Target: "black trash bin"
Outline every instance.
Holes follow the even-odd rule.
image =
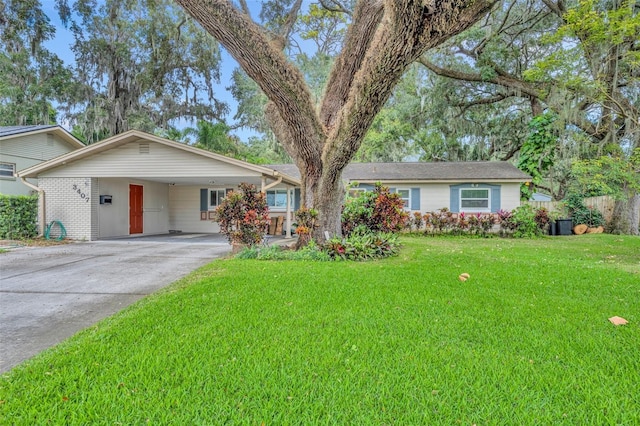
[[[571,218],[567,219],[558,219],[556,222],[556,227],[557,235],[572,235],[572,229],[573,227]]]

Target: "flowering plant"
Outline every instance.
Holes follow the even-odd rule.
[[[255,245],[260,243],[267,231],[270,220],[268,213],[268,207],[265,194],[256,190],[256,186],[246,183],[240,183],[238,191],[232,191],[228,193],[216,210],[217,220],[220,226],[220,232],[226,235],[230,244],[238,244]]]

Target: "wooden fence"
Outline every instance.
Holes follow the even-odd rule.
[[[613,212],[615,201],[611,196],[599,196],[597,197],[589,197],[584,199],[584,202],[587,207],[591,207],[601,212],[607,224],[611,219]],[[550,211],[555,211],[562,212],[563,207],[561,201],[529,201],[525,203],[537,208],[543,207]]]

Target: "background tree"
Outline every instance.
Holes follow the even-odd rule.
[[[55,124],[57,115],[53,103],[65,100],[68,92],[72,90],[72,82],[71,73],[57,56],[44,47],[43,43],[52,38],[56,30],[42,10],[42,6],[39,0],[0,0],[0,125]]]
[[[639,70],[640,10],[637,2],[582,0],[568,2],[547,0],[515,0],[504,2],[476,26],[422,57],[419,61],[432,72],[445,80],[450,92],[446,96],[432,97],[460,120],[450,120],[456,128],[476,111],[496,116],[489,108],[497,106],[500,114],[514,116],[522,125],[547,110],[557,114],[556,129],[559,133],[556,161],[546,177],[553,177],[554,182],[546,183],[552,194],[560,198],[566,190],[571,160],[611,152],[618,147],[628,153],[638,144]],[[500,135],[500,159],[510,158],[517,154],[525,137],[516,131]]]
[[[344,192],[341,186],[342,169],[352,160],[373,120],[391,94],[407,67],[426,51],[469,27],[486,13],[493,4],[493,0],[467,1],[444,1],[424,4],[420,1],[361,1],[357,3],[339,55],[336,59],[328,80],[320,108],[316,108],[310,91],[299,69],[286,59],[281,50],[282,43],[273,42],[266,31],[228,1],[215,0],[205,3],[194,0],[177,1],[220,42],[238,62],[244,71],[258,84],[269,100],[266,113],[272,129],[301,172],[303,205],[318,209],[320,224],[318,236],[322,240],[324,230],[340,236],[340,213]]]
[[[582,196],[592,196],[609,195],[618,200],[614,208],[613,217],[609,227],[609,232],[639,235],[640,211],[640,148],[636,148],[630,156],[626,157],[622,155],[608,155],[593,159],[575,162],[572,167],[572,174],[574,178],[572,185],[575,191]]]
[[[179,119],[221,119],[228,107],[216,99],[213,85],[219,78],[220,53],[216,42],[169,0],[107,0],[103,2],[92,0],[77,0],[69,7],[64,0],[59,4],[63,18],[70,20],[75,41],[72,48],[76,57],[75,78],[82,82],[82,89],[68,106],[66,113],[87,142],[135,128],[152,132],[157,129],[168,129]]]

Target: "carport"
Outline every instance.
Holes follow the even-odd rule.
[[[196,233],[215,233],[220,231],[212,213],[224,196],[243,182],[252,184],[263,191],[278,190],[287,194],[286,209],[274,213],[285,217],[288,231],[291,227],[292,211],[299,206],[299,179],[266,167],[252,164],[142,132],[133,130],[18,172],[20,179],[37,178],[40,201],[40,226],[55,220],[60,221],[66,229],[68,237],[80,240],[92,240],[133,235],[167,234],[171,232]]]

